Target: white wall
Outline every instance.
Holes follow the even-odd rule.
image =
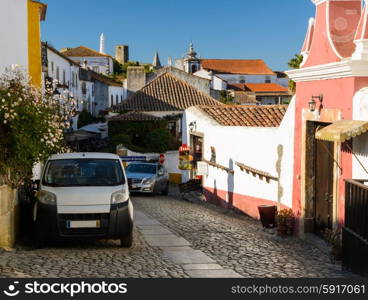
[[[179,169],[178,170],[179,162],[179,151],[169,151],[165,153],[164,152],[165,158],[164,166],[168,172],[168,173],[175,174],[182,174],[182,177],[183,176],[185,172]],[[158,159],[160,154],[161,153],[141,153],[135,152],[128,150],[128,156],[144,156],[148,158],[146,159]]]
[[[363,88],[354,95],[353,102],[353,120],[361,120],[368,121],[368,88]],[[365,167],[368,171],[368,133],[366,133],[353,139],[353,150],[356,155],[360,161]],[[353,155],[353,179],[368,179],[368,174],[364,170],[357,159]]]
[[[79,79],[79,66],[72,63],[54,51],[47,49],[48,61],[48,76],[57,81],[57,71],[59,68],[59,83],[67,86],[70,88],[60,88],[59,91],[61,93],[66,90],[69,92],[69,96],[74,97],[78,104],[78,110],[81,111],[83,110],[83,102],[88,99],[82,93],[82,87],[81,82]],[[63,71],[65,74],[65,83],[64,80]]]
[[[209,166],[209,174],[204,179],[204,185],[206,187],[223,191],[233,191],[234,193],[267,200],[278,201],[279,195],[279,191],[283,190],[280,200],[285,205],[291,207],[292,203],[293,156],[294,119],[293,115],[295,106],[293,101],[280,127],[276,128],[246,127],[226,127],[220,126],[197,108],[190,108],[185,112],[184,117],[183,124],[188,124],[195,120],[197,128],[196,131],[204,134],[204,160],[210,160],[211,156],[211,147],[215,147],[216,151],[216,162],[235,171],[234,176],[230,175],[225,171]],[[276,165],[278,161],[281,165],[280,182],[273,181],[267,182],[240,170],[235,164],[236,161],[262,171],[267,172],[276,177],[279,177]],[[189,133],[186,125],[183,129],[183,143],[190,145]],[[186,172],[183,181],[189,180],[189,172]],[[278,149],[282,149],[282,152],[278,156]]]
[[[28,70],[28,28],[27,21],[28,23],[27,0],[0,0],[0,43],[1,47],[0,68],[0,74],[4,72],[6,68],[7,68],[14,64],[20,65],[22,67],[26,70]]]
[[[245,80],[245,83],[265,83],[266,81],[266,77],[268,77],[271,79],[271,83],[276,83],[277,79],[278,80],[276,75],[251,75],[231,74],[216,74],[216,76],[217,76],[228,82],[229,84],[234,83],[241,83],[241,80]]]
[[[77,61],[79,61],[81,65],[86,61],[89,68],[99,73],[107,75],[105,74],[111,74],[113,71],[113,62],[111,57],[108,57],[101,56],[97,57],[70,57],[70,59]],[[98,69],[94,69],[95,66]]]
[[[125,94],[125,90],[123,86],[120,87],[116,86],[109,86],[109,107],[111,107],[111,97],[113,97],[113,105],[115,105],[121,103],[124,99]],[[115,98],[118,97],[118,99]]]

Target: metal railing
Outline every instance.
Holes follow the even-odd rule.
[[[368,277],[368,185],[363,184],[368,180],[345,180],[345,223],[343,229],[342,239],[343,253],[343,263],[344,267],[357,273]]]

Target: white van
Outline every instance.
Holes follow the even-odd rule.
[[[47,161],[43,170],[39,189],[33,211],[33,218],[37,240],[41,242],[49,240],[71,238],[104,238],[121,239],[121,247],[131,247],[133,239],[133,207],[130,199],[128,185],[122,161],[117,155],[105,153],[73,153],[67,154],[54,155]]]

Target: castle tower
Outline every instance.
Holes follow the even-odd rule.
[[[105,54],[105,38],[103,32],[100,37],[100,50],[99,52],[103,54]]]
[[[194,47],[192,41],[189,46],[189,50],[184,59],[184,70],[188,73],[193,73],[197,72],[200,68],[200,60],[197,56],[197,52],[194,51]]]
[[[129,46],[127,45],[117,45],[115,48],[115,58],[119,63],[124,64],[128,62],[129,60]]]

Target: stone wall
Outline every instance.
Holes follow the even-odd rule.
[[[145,86],[146,82],[146,75],[144,66],[138,66],[136,67],[128,67],[127,72],[127,85],[128,95],[132,93],[136,92]]]
[[[7,185],[2,185],[0,188],[0,247],[13,247],[17,237],[19,229],[19,207],[17,199],[17,195],[16,190],[10,189]]]

